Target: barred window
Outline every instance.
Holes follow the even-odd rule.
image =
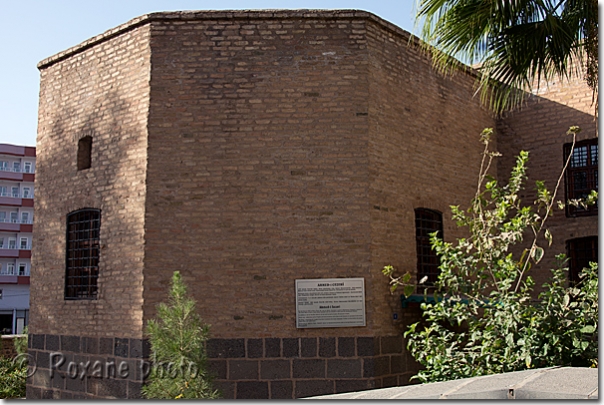
[[[579,281],[579,273],[585,268],[589,268],[589,262],[598,262],[598,236],[590,236],[592,237],[587,237],[572,239],[567,241],[567,255],[569,259],[569,278],[572,284]]]
[[[430,242],[430,234],[434,232],[438,232],[438,236],[442,238],[443,236],[442,213],[424,208],[419,208],[415,210],[416,237],[417,259],[417,277],[418,283],[422,278],[427,277],[427,281],[423,284],[429,286],[434,285],[438,277],[440,260],[432,248]]]
[[[597,138],[579,142],[578,141],[575,145],[566,174],[566,196],[567,200],[584,198],[589,194],[591,190],[598,190],[598,147]],[[566,215],[570,217],[592,215],[597,215],[598,209],[596,204],[586,208],[567,205]],[[565,144],[564,149],[565,162],[568,157],[572,144]]]
[[[97,282],[99,271],[99,260],[100,248],[99,243],[101,214],[100,210],[87,208],[70,213],[67,217],[67,234],[65,296],[65,300],[82,299],[97,299]]]

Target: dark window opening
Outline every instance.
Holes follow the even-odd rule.
[[[429,287],[435,284],[439,274],[439,270],[440,260],[436,253],[431,247],[430,238],[430,234],[434,232],[438,232],[438,236],[442,239],[443,235],[442,214],[439,212],[418,207],[415,211],[416,238],[417,260],[417,280],[419,283],[425,276],[428,279],[422,284]]]
[[[0,313],[0,334],[5,335],[7,335],[12,334],[13,328],[13,319],[12,310],[11,313]],[[7,311],[2,311],[5,312]]]
[[[100,236],[100,221],[101,217],[100,210],[96,209],[82,209],[69,214],[67,217],[67,231],[65,299],[96,299],[98,290],[97,285],[97,281],[99,272]]]
[[[592,189],[598,191],[598,144],[596,138],[576,143],[566,173],[566,197],[567,201],[571,199],[579,199],[587,197]],[[570,217],[592,215],[597,215],[598,210],[597,203],[586,208],[582,207],[576,207],[566,204],[566,215]],[[564,148],[565,163],[569,155],[572,144],[565,144]]]
[[[78,142],[77,167],[77,170],[82,170],[87,169],[91,167],[92,138],[93,137],[88,136],[81,138]]]
[[[585,268],[589,268],[589,262],[598,262],[598,236],[592,236],[590,237],[578,238],[567,241],[567,255],[569,259],[569,279],[573,284],[579,282],[579,273]]]

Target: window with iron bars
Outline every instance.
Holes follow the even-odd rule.
[[[436,252],[432,249],[430,241],[430,234],[434,232],[438,232],[438,236],[442,238],[443,234],[442,214],[440,212],[423,208],[417,208],[415,212],[416,238],[417,260],[417,282],[421,281],[425,276],[428,279],[422,284],[425,286],[432,286],[438,280],[440,260]]]
[[[588,196],[591,190],[598,191],[598,146],[597,139],[591,139],[582,141],[576,143],[566,173],[566,197],[567,201],[571,199],[580,199]],[[568,204],[566,206],[566,215],[570,217],[596,215],[598,211],[597,204],[592,205],[586,208],[580,206],[576,207]],[[565,162],[570,153],[572,144],[566,144],[564,147]]]
[[[99,272],[101,210],[97,209],[86,208],[67,214],[67,231],[65,296],[65,300],[97,299],[98,293],[98,287],[97,283]]]

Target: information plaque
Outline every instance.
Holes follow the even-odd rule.
[[[325,328],[366,326],[365,307],[364,278],[336,278],[334,279],[299,279],[295,281],[296,295],[296,328]]]

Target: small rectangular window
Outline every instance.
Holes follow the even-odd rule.
[[[22,212],[21,215],[21,223],[24,224],[28,224],[29,222],[29,212]]]
[[[10,215],[10,222],[13,223],[17,223],[18,219],[18,212],[11,212]]]
[[[27,265],[24,263],[19,263],[18,270],[18,275],[21,276],[26,276],[27,274]]]
[[[4,237],[0,237],[0,249],[3,249],[4,247]]]
[[[5,186],[0,186],[0,196],[5,197],[9,196],[8,195],[7,187]]]
[[[21,250],[25,250],[28,249],[28,238],[24,237],[21,237],[20,240],[20,248]]]
[[[9,170],[8,169],[8,162],[6,161],[0,161],[0,170],[5,171]]]
[[[14,198],[18,198],[20,197],[19,192],[19,187],[12,187],[12,197]]]
[[[21,168],[20,162],[13,162],[13,171],[16,172],[20,172],[20,166]]]
[[[86,136],[78,141],[77,160],[77,171],[87,169],[91,167],[92,137]]]
[[[1,212],[0,210],[0,223],[6,222],[6,212]]]
[[[7,275],[14,275],[15,265],[14,263],[8,263],[7,266]]]
[[[31,191],[32,190],[28,187],[24,187],[23,190],[23,198],[32,198]]]
[[[25,162],[24,165],[24,172],[27,173],[31,173],[32,169],[32,163],[30,162]]]
[[[1,288],[0,290],[0,299],[4,298],[3,297],[3,292]]]
[[[8,248],[11,249],[16,249],[16,238],[9,238],[8,241]]]

